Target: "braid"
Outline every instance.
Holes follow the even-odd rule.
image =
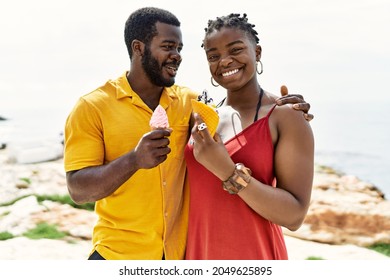
[[[240,17],[240,14],[232,13],[226,16],[218,17],[214,20],[208,20],[208,26],[205,30],[205,38],[215,30],[219,31],[222,27],[237,28],[243,31],[251,39],[257,44],[259,43],[258,33],[254,29],[255,25],[248,22],[247,14],[244,13],[242,17]],[[202,42],[202,48],[204,45]]]

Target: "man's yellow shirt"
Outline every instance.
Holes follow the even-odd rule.
[[[184,259],[188,219],[188,199],[189,192],[185,177],[186,169],[184,158],[184,149],[189,137],[189,122],[192,108],[190,100],[198,95],[187,88],[175,85],[164,89],[159,104],[167,111],[170,127],[174,130],[169,138],[171,151],[166,161],[154,168],[139,170],[111,195],[96,202],[95,209],[98,219],[93,231],[93,247],[91,251],[96,250],[106,259],[161,259],[163,255],[168,259]],[[105,85],[80,98],[68,117],[65,127],[65,146],[64,163],[66,172],[106,164],[134,149],[143,135],[150,131],[149,122],[153,112],[131,88],[124,73],[120,78],[108,81]]]

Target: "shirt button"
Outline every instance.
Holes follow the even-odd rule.
[[[168,217],[168,213],[166,211],[164,214],[165,217]]]
[[[166,184],[166,181],[163,181],[163,185],[165,188]]]

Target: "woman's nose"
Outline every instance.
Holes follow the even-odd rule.
[[[229,64],[233,61],[231,57],[232,56],[227,55],[229,56],[222,57],[220,62],[221,66],[225,67],[229,66]]]

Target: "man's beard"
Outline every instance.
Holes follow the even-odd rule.
[[[162,66],[161,68],[158,62],[152,55],[149,48],[145,46],[145,51],[143,56],[142,59],[142,65],[144,70],[146,74],[149,78],[152,83],[157,86],[168,87],[172,86],[175,82],[175,81],[174,77],[165,80],[162,74]]]

